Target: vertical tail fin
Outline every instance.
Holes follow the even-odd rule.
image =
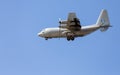
[[[99,25],[100,27],[101,32],[102,31],[106,31],[108,28],[109,26],[110,28],[110,24],[108,15],[107,10],[103,9],[100,14],[96,23],[96,25]]]

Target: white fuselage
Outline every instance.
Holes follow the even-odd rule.
[[[69,29],[65,28],[58,28],[60,27],[52,28],[46,28],[42,30],[42,31],[38,33],[38,36],[46,38],[57,38],[60,37],[58,38],[67,37],[67,35],[65,34],[70,33],[74,33],[74,36],[77,37],[81,37],[85,35],[90,34],[90,33],[95,31],[101,27],[98,25],[91,25],[89,26],[82,26],[80,30],[78,31],[71,32]]]

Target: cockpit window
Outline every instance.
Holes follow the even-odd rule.
[[[43,33],[45,32],[45,29],[44,29],[40,32]]]
[[[41,32],[44,33],[44,31]]]

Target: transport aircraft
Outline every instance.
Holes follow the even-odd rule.
[[[60,23],[59,27],[47,28],[44,29],[38,33],[38,36],[45,38],[45,40],[47,40],[53,38],[65,38],[69,41],[72,40],[72,41],[77,37],[82,37],[91,33],[99,29],[101,30],[99,31],[103,31],[101,32],[106,31],[110,26],[111,28],[108,15],[107,10],[103,9],[102,10],[100,14],[96,23],[91,25],[82,26],[79,19],[78,18],[74,12],[70,12],[68,15],[68,16],[67,20],[59,20],[59,25]]]

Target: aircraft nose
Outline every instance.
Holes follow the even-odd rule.
[[[42,36],[42,33],[38,33],[38,36]]]

